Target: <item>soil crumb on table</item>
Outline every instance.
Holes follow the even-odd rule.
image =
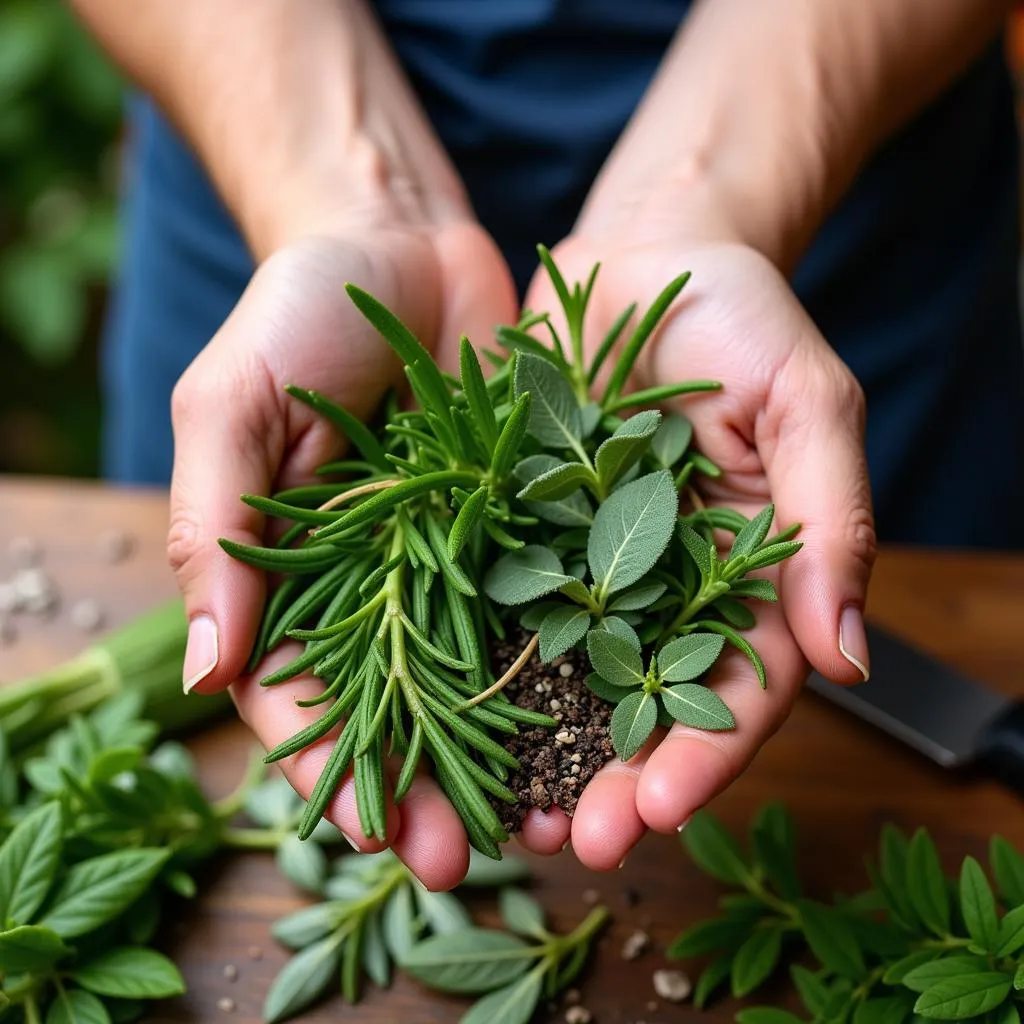
[[[586,784],[614,754],[608,730],[613,706],[597,697],[586,685],[587,659],[584,652],[572,651],[548,664],[542,664],[536,653],[504,691],[511,701],[521,707],[549,714],[559,722],[557,729],[520,726],[518,735],[506,737],[502,745],[520,761],[520,768],[505,783],[518,797],[517,805],[510,805],[493,798],[492,802],[509,834],[520,831],[526,814],[533,806],[545,811],[555,805],[571,816]],[[499,677],[508,669],[529,642],[531,634],[521,629],[511,632],[505,642],[497,642],[492,649],[494,672]]]

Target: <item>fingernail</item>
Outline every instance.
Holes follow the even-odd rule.
[[[190,621],[183,670],[183,692],[187,694],[213,671],[217,665],[219,656],[219,643],[217,626],[213,619],[206,615],[198,615]]]
[[[846,660],[857,668],[865,682],[869,680],[869,653],[864,621],[861,611],[853,606],[847,606],[842,611],[839,630],[839,648],[842,655]]]
[[[691,820],[691,816],[688,816],[678,825],[676,829],[677,833],[681,833],[685,828]]]
[[[360,848],[357,844],[348,834],[343,831],[339,829],[340,833],[345,840],[351,847],[357,853],[361,852]]]

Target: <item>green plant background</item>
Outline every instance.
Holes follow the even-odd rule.
[[[61,0],[0,0],[0,471],[60,473],[85,477],[97,473],[99,407],[96,340],[106,283],[116,255],[117,148],[120,141],[123,82]]]

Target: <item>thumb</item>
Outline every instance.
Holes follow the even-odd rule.
[[[822,675],[838,683],[855,683],[868,678],[870,659],[862,615],[875,554],[875,534],[868,469],[863,444],[865,410],[862,390],[846,368],[829,349],[821,360],[792,360],[774,380],[757,440],[781,528],[798,521],[803,548],[781,566],[781,599],[790,629],[808,660]]]
[[[189,625],[183,672],[184,692],[212,693],[223,689],[243,672],[253,644],[265,594],[264,573],[233,558],[219,546],[219,537],[250,545],[262,544],[263,515],[239,501],[241,493],[267,494],[284,445],[274,415],[262,415],[261,409],[273,408],[273,397],[252,394],[249,382],[262,379],[258,374],[247,378],[205,360],[208,350],[186,371],[173,392],[172,411],[175,446],[170,498],[171,512],[167,554],[183,597]]]

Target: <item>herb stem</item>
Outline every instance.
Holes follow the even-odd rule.
[[[261,781],[266,771],[266,765],[262,756],[254,751],[247,764],[245,772],[237,787],[220,800],[212,804],[213,814],[221,821],[227,821],[242,809],[247,795],[251,789]]]
[[[221,839],[224,845],[230,848],[244,850],[274,851],[284,838],[292,834],[292,829],[282,830],[235,827],[226,827],[221,832]]]
[[[454,713],[458,713],[483,702],[499,693],[504,687],[516,677],[533,654],[539,642],[539,633],[535,633],[524,649],[505,673],[492,685],[477,695],[453,708]]]
[[[608,919],[610,915],[607,907],[601,905],[594,908],[580,924],[570,933],[562,938],[556,939],[552,945],[563,953],[589,941]]]
[[[718,581],[701,587],[700,591],[688,602],[661,634],[657,643],[658,648],[669,640],[701,610],[706,606],[729,592],[730,588],[728,582]]]
[[[33,992],[26,996],[23,1006],[24,1010],[26,1024],[42,1024],[42,1020],[38,1003]]]

